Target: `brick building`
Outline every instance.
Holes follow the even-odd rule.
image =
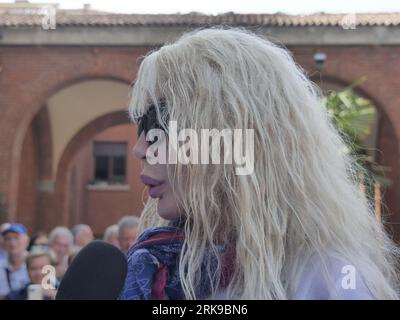
[[[377,149],[376,160],[392,169],[386,175],[393,183],[384,195],[385,213],[397,240],[400,240],[400,228],[395,227],[400,221],[400,96],[398,82],[400,78],[400,14],[364,14],[350,15],[318,14],[299,16],[261,14],[247,15],[229,13],[216,16],[198,14],[154,15],[119,15],[89,10],[56,10],[56,15],[49,18],[28,3],[0,6],[0,221],[19,221],[27,225],[31,231],[48,230],[58,224],[72,225],[79,222],[91,224],[97,234],[101,234],[106,226],[113,223],[126,214],[139,214],[142,207],[143,188],[138,179],[140,164],[131,157],[131,150],[136,138],[136,128],[129,123],[126,112],[129,87],[137,72],[138,57],[193,28],[220,24],[246,27],[267,35],[285,45],[292,51],[296,61],[307,71],[312,79],[325,88],[342,88],[366,75],[367,79],[357,90],[358,94],[371,100],[377,108],[378,115],[371,139],[371,147]],[[316,53],[326,57],[322,65],[315,62]],[[55,22],[55,29],[44,27],[49,21]]]

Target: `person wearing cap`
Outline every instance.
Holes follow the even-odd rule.
[[[0,298],[3,298],[13,291],[19,290],[23,288],[30,282],[28,274],[27,267],[25,262],[27,253],[26,250],[28,237],[26,228],[22,224],[12,223],[3,229],[1,233],[4,240],[4,249],[6,250],[8,258],[6,264],[0,268]]]
[[[7,259],[7,255],[6,252],[3,248],[3,239],[1,235],[0,236],[0,267],[5,263]]]

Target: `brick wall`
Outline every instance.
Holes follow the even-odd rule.
[[[141,165],[139,161],[133,158],[131,151],[136,141],[136,127],[132,124],[125,124],[112,127],[98,134],[80,150],[71,167],[70,176],[75,171],[75,182],[70,181],[71,188],[69,198],[76,200],[71,202],[70,213],[74,219],[74,223],[86,223],[92,226],[95,233],[102,234],[107,226],[118,222],[121,217],[125,215],[132,214],[139,216],[143,208],[142,201],[142,195],[144,187],[139,178],[141,170]],[[94,141],[111,142],[127,142],[127,149],[126,186],[129,186],[129,190],[120,191],[112,190],[112,188],[103,190],[92,190],[88,189],[88,183],[94,178],[94,162],[92,145]]]
[[[18,222],[20,222],[27,226],[30,232],[34,231],[36,221],[37,189],[37,175],[38,159],[36,135],[33,124],[29,127],[23,144],[22,151],[25,159],[20,164],[20,176],[18,196],[18,210],[17,214],[18,218]]]
[[[33,119],[43,107],[49,97],[60,89],[81,80],[94,79],[116,79],[130,84],[134,78],[137,71],[137,59],[152,48],[127,47],[16,47],[0,47],[0,147],[0,194],[5,195],[6,214],[0,217],[1,222],[11,220],[31,221],[31,214],[18,199],[25,196],[25,189],[27,195],[32,193],[35,162],[24,149],[29,150],[33,144],[28,137]],[[293,53],[296,61],[307,70],[314,80],[335,82],[341,85],[347,85],[366,75],[367,81],[360,86],[359,93],[372,100],[384,116],[380,127],[379,148],[383,156],[382,161],[392,165],[390,176],[394,184],[388,191],[385,198],[391,214],[390,218],[392,222],[400,222],[400,177],[399,151],[400,141],[400,95],[398,89],[398,79],[400,79],[400,47],[356,46],[327,46],[323,47],[307,46],[294,46],[289,48]],[[73,222],[66,208],[67,172],[74,156],[79,149],[99,132],[109,127],[127,122],[125,113],[111,115],[94,122],[75,136],[65,150],[57,169],[57,176],[53,178],[55,191],[42,193],[38,200],[40,209],[35,213],[36,228],[48,229],[59,223],[69,224]],[[321,72],[314,69],[313,54],[319,50],[327,54],[327,60]],[[26,199],[27,207],[33,207],[34,199]],[[51,149],[46,154],[51,157]],[[398,239],[400,230],[396,230]],[[23,207],[17,207],[19,202]],[[39,172],[47,172],[43,169]]]

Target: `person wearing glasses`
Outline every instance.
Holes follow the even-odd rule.
[[[148,54],[142,61],[132,91],[130,109],[132,120],[138,124],[139,137],[133,154],[143,163],[142,181],[148,188],[149,197],[141,217],[141,235],[128,252],[128,273],[120,299],[398,299],[398,275],[395,267],[400,251],[385,233],[382,225],[378,223],[365,195],[359,188],[357,164],[345,153],[345,143],[331,122],[320,100],[320,91],[307,77],[287,50],[263,37],[243,29],[229,28],[209,28],[186,33],[180,39]],[[251,170],[237,170],[248,164]],[[250,138],[239,139],[248,133]]]

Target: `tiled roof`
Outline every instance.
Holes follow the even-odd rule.
[[[280,13],[272,14],[241,14],[229,13],[217,15],[206,15],[198,13],[180,14],[117,14],[88,10],[57,10],[56,22],[58,26],[171,26],[200,26],[225,24],[226,25],[286,27],[317,26],[342,26],[344,23],[351,24],[355,23],[356,26],[400,26],[400,13],[346,14],[333,14],[319,13],[307,15],[289,15]],[[9,12],[7,13],[0,13],[0,27],[31,27],[40,26],[44,15],[34,14],[13,14]]]

